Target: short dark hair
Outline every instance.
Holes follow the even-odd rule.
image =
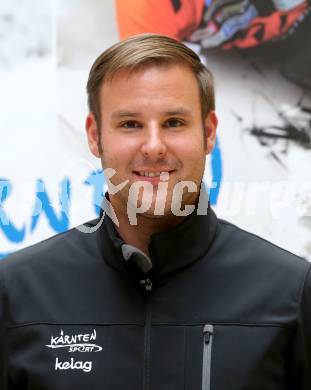
[[[101,120],[99,92],[101,87],[105,81],[111,80],[118,71],[126,69],[130,71],[135,71],[144,66],[149,66],[171,64],[183,64],[191,69],[197,80],[199,87],[202,117],[205,118],[211,110],[215,110],[215,98],[213,77],[211,72],[207,68],[201,61],[198,55],[184,44],[170,37],[157,34],[140,34],[121,41],[115,44],[103,52],[95,61],[91,68],[87,84],[88,105],[90,112],[93,112],[96,121],[99,125]]]

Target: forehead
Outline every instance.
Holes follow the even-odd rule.
[[[157,104],[161,105],[176,101],[192,106],[196,106],[200,104],[199,86],[196,77],[190,68],[184,65],[174,64],[161,64],[141,67],[132,71],[125,69],[119,71],[111,78],[103,83],[99,93],[101,109],[105,111],[113,108],[117,105],[122,105],[141,104],[142,106],[150,104]]]

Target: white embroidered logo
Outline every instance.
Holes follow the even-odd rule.
[[[91,333],[76,334],[72,335],[64,334],[63,329],[58,336],[51,336],[50,344],[44,345],[47,347],[52,349],[65,348],[69,353],[78,352],[98,352],[102,351],[102,347],[94,343],[97,337],[95,328]],[[92,369],[93,361],[82,361],[76,360],[72,358],[68,361],[60,361],[58,357],[56,357],[55,364],[55,371],[60,370],[81,370],[84,372],[90,372]]]
[[[96,340],[96,331],[95,329],[90,333],[71,335],[65,335],[62,329],[59,336],[51,336],[50,344],[46,345],[46,347],[54,349],[59,348],[68,348],[68,352],[98,352],[102,351],[102,347],[90,342]]]
[[[65,361],[63,362],[59,361],[58,357],[57,356],[55,363],[55,371],[60,370],[67,370],[69,369],[73,370],[77,369],[78,370],[82,370],[85,372],[90,372],[92,369],[92,361],[75,361],[74,358],[71,358],[70,361]]]

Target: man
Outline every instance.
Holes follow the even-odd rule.
[[[1,389],[125,389],[280,390],[308,390],[311,385],[311,306],[311,280],[309,263],[261,239],[217,218],[205,202],[206,194],[201,186],[206,156],[213,148],[217,124],[212,77],[197,55],[181,43],[165,36],[147,34],[130,38],[109,48],[94,63],[88,80],[89,114],[86,121],[86,130],[91,151],[101,159],[109,185],[100,219],[21,251],[1,262]]]

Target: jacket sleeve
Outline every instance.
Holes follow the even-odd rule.
[[[6,317],[5,300],[5,296],[3,278],[2,267],[0,267],[0,390],[9,390],[8,378],[7,365],[7,345],[6,324]]]
[[[298,324],[295,337],[294,352],[294,358],[291,365],[294,370],[294,374],[293,387],[289,387],[298,390],[311,390],[311,270],[310,272],[311,267],[309,265],[308,270],[300,296],[300,305],[298,311]]]

